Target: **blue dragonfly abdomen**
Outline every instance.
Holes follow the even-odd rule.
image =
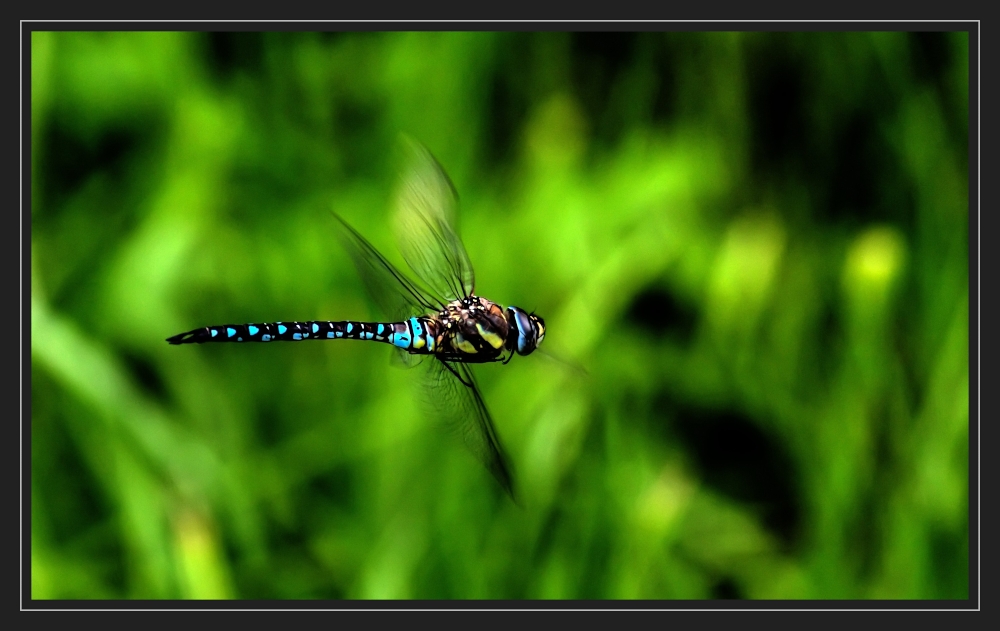
[[[265,342],[345,339],[378,341],[391,344],[408,352],[424,354],[434,353],[436,344],[435,326],[424,317],[414,317],[402,322],[388,323],[352,321],[319,321],[229,324],[203,327],[173,336],[166,340],[171,344],[222,342]]]

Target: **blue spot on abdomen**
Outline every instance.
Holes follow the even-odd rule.
[[[228,326],[226,330],[228,338],[229,337],[233,337],[236,333],[235,329]]]
[[[283,325],[279,324],[278,327],[278,333],[282,335],[287,331],[287,327]]]

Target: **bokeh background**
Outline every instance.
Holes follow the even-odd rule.
[[[302,33],[36,32],[31,34],[31,594],[35,599],[202,598],[297,599],[959,599],[968,597],[969,300],[968,129],[968,33]],[[420,376],[393,363],[389,347],[355,342],[169,347],[165,337],[210,323],[379,318],[335,236],[329,211],[334,209],[399,264],[388,220],[400,132],[426,143],[449,172],[461,196],[460,232],[476,268],[478,294],[543,314],[549,327],[544,347],[564,361],[536,355],[476,370],[514,469],[523,507],[513,504],[481,465],[418,407]]]

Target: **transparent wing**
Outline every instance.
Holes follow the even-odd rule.
[[[441,310],[445,304],[441,297],[423,288],[397,269],[363,237],[336,213],[332,213],[340,240],[350,256],[359,274],[370,297],[382,311],[385,316],[395,321],[400,321],[415,315],[420,315]]]
[[[440,165],[427,149],[415,141],[404,137],[405,167],[396,195],[394,223],[397,241],[404,259],[420,280],[439,295],[451,300],[471,295],[474,288],[474,271],[466,251],[457,234],[456,219],[457,195],[451,182]]]
[[[466,364],[452,362],[447,365],[442,361],[428,361],[427,377],[428,383],[425,393],[435,417],[441,420],[448,429],[459,435],[465,445],[490,472],[516,503],[511,470],[495,430],[494,424],[477,385],[470,367]],[[461,376],[462,382],[449,368]]]

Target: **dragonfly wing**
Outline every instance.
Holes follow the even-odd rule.
[[[438,162],[427,149],[415,141],[404,137],[404,149],[406,153],[405,168],[396,194],[394,222],[397,240],[403,257],[419,279],[438,294],[449,300],[470,296],[474,288],[474,271],[466,251],[457,233],[456,222],[457,194],[450,180]]]
[[[395,321],[403,320],[415,315],[439,311],[444,305],[444,301],[433,293],[426,290],[396,268],[372,245],[336,213],[332,213],[335,219],[338,236],[353,262],[369,296],[387,317]]]
[[[426,391],[428,402],[436,418],[441,419],[447,428],[460,436],[467,448],[475,455],[497,480],[510,497],[516,501],[511,470],[495,429],[493,421],[480,392],[470,367],[466,364],[452,362],[446,365],[443,361],[431,362],[427,373],[429,385]]]

